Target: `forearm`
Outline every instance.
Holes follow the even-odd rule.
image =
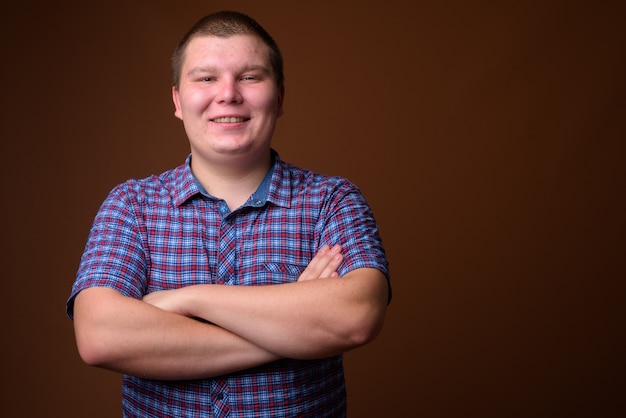
[[[82,358],[88,364],[127,374],[147,378],[171,380],[181,380],[212,377],[241,370],[277,360],[278,356],[231,332],[218,326],[199,322],[193,319],[162,310],[141,301],[125,297],[112,289],[100,288],[91,288],[83,291],[77,296],[74,309],[74,317],[77,345]]]
[[[341,278],[330,278],[270,286],[231,286],[199,285],[177,290],[183,293],[181,303],[188,310],[185,314],[203,318],[224,328],[259,346],[285,357],[298,358],[318,358],[339,354],[364,344],[375,338],[382,326],[386,309],[387,295],[386,279],[379,271],[372,269],[360,269]]]

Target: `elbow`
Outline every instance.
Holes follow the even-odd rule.
[[[76,332],[76,344],[80,358],[86,365],[97,367],[105,367],[110,362],[111,356],[110,350],[108,349],[109,345],[101,342],[104,340],[95,336],[90,336],[82,335],[78,332]]]
[[[74,308],[74,317],[73,321],[76,345],[81,360],[89,366],[105,367],[112,362],[119,353],[118,331],[112,323],[110,309],[106,308],[114,305],[115,299],[110,299],[109,295],[117,296],[117,292],[107,289],[94,287],[81,291],[76,298]]]
[[[343,321],[333,321],[333,325],[330,330],[326,323],[318,324],[318,327],[308,328],[306,333],[302,336],[305,344],[292,347],[285,351],[284,346],[275,348],[275,352],[285,357],[300,359],[317,359],[342,354],[372,342],[380,333],[384,320],[384,309],[379,311],[370,311],[352,312],[352,315],[346,314]]]
[[[352,321],[349,332],[347,334],[347,344],[349,349],[359,347],[368,344],[378,337],[382,329],[385,316],[385,308],[373,308],[367,310],[359,315],[356,315],[357,320]]]
[[[81,359],[86,365],[93,366],[97,367],[102,365],[102,356],[95,347],[86,346],[83,344],[77,344],[78,352]]]
[[[119,343],[116,339],[115,334],[115,330],[100,325],[96,322],[88,320],[89,316],[85,315],[76,315],[74,321],[74,328],[76,345],[79,356],[84,363],[90,366],[100,367],[104,368],[113,363],[120,353]]]
[[[352,298],[345,305],[348,307],[342,316],[346,319],[345,326],[348,348],[355,348],[369,343],[378,337],[382,329],[385,319],[388,303],[388,282],[384,276],[380,272],[370,269],[364,269],[362,275],[350,277],[351,283],[357,283],[356,287],[356,298]]]

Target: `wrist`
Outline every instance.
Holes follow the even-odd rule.
[[[199,318],[205,321],[211,322],[207,317],[207,308],[210,304],[208,298],[210,294],[208,291],[211,285],[206,284],[202,285],[193,285],[179,289],[181,292],[181,305],[185,310],[185,314],[190,317]]]

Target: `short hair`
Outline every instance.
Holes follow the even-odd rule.
[[[277,86],[282,89],[284,81],[283,64],[282,54],[278,46],[274,40],[264,28],[255,20],[249,16],[243,13],[234,11],[220,11],[203,17],[192,26],[179,42],[173,53],[171,61],[172,65],[172,84],[177,88],[179,87],[181,72],[187,46],[192,39],[197,36],[208,36],[229,37],[235,35],[254,35],[258,37],[267,45],[270,64],[272,68]]]

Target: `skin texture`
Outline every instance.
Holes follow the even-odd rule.
[[[377,336],[383,324],[387,302],[387,283],[383,273],[374,269],[356,269],[339,279],[336,270],[343,260],[341,246],[321,248],[295,283],[266,286],[226,286],[205,284],[152,293],[139,300],[124,296],[112,289],[97,287],[85,289],[76,296],[74,308],[74,326],[79,353],[87,364],[140,377],[177,380],[213,377],[267,363],[284,357],[304,359],[321,358],[345,352],[369,342]],[[226,38],[199,36],[190,41],[183,63],[180,85],[172,91],[176,117],[182,120],[190,142],[193,172],[208,192],[225,200],[232,209],[239,207],[257,188],[270,166],[270,144],[277,118],[281,115],[284,93],[277,86],[268,61],[267,48],[258,38],[248,35],[236,35]]]

